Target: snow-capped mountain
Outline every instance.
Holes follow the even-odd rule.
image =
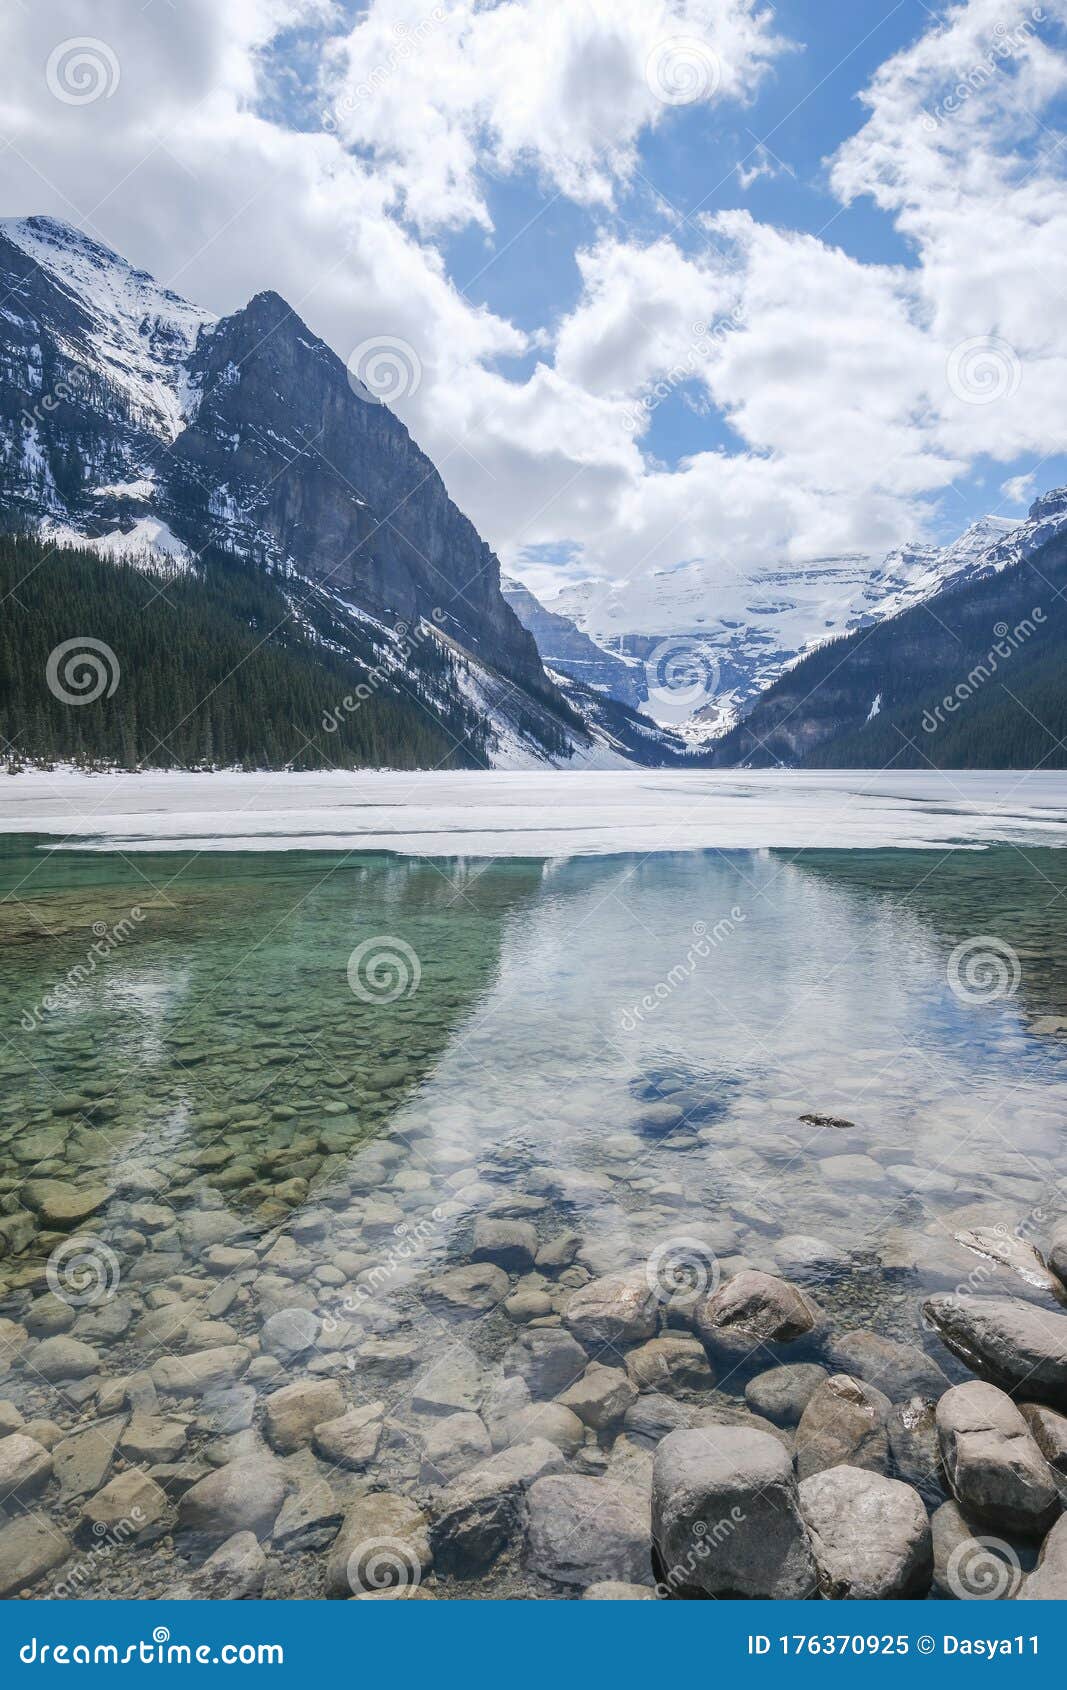
[[[579,695],[566,696],[543,666],[534,640],[501,595],[499,561],[449,497],[437,471],[398,420],[275,293],[263,293],[221,320],[188,302],[80,231],[49,218],[0,221],[0,529],[37,535],[163,576],[199,569],[218,556],[263,569],[282,586],[294,624],[324,650],[349,654],[362,639],[376,654],[370,682],[420,703],[454,739],[455,710],[472,722],[471,756],[504,767],[549,760],[620,764],[630,757],[655,761],[657,735],[624,720],[605,722],[598,704],[583,717]]]
[[[6,524],[89,538],[114,551],[150,544],[178,558],[214,545],[271,567],[329,581],[377,614],[410,619],[430,615],[476,656],[536,685],[547,686],[536,646],[500,597],[498,561],[449,497],[435,470],[391,411],[349,381],[345,367],[277,295],[264,292],[227,318],[215,320],[74,229],[46,218],[0,223],[0,405],[0,515]]]
[[[500,580],[503,595],[521,622],[535,638],[542,659],[550,670],[588,687],[634,709],[639,709],[648,697],[644,665],[638,659],[618,655],[600,645],[566,616],[547,610],[528,588],[512,577],[505,576]]]
[[[793,662],[833,637],[884,621],[950,588],[1000,570],[1030,554],[1067,524],[1067,492],[1044,494],[1024,522],[992,515],[980,519],[946,547],[915,543],[899,547],[879,562],[861,554],[815,559],[805,566],[769,567],[747,576],[712,580],[704,563],[688,562],[638,582],[585,581],[567,589],[545,606],[547,612],[568,620],[600,646],[644,664],[649,697],[643,708],[659,720],[678,724],[678,714],[670,714],[670,671],[681,675],[681,696],[696,699],[690,725],[699,733],[718,732],[731,725]]]

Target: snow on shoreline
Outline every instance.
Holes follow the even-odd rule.
[[[698,850],[978,847],[999,842],[1053,847],[1067,843],[1067,772],[909,772],[566,771],[90,774],[30,771],[0,780],[0,835],[37,834],[64,848],[134,851],[378,850],[438,857],[552,857]]]

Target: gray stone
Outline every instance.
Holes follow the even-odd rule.
[[[1067,1480],[1067,1416],[1040,1404],[1023,1403],[1018,1406],[1042,1454],[1056,1474]]]
[[[233,1460],[195,1483],[181,1495],[178,1513],[178,1527],[198,1539],[220,1544],[237,1533],[248,1531],[261,1538],[270,1533],[286,1493],[286,1483],[281,1465],[264,1451]]]
[[[714,1386],[714,1374],[702,1345],[692,1336],[671,1332],[651,1340],[626,1354],[626,1369],[638,1391],[662,1391],[669,1395],[679,1391],[698,1392],[709,1390]]]
[[[581,1600],[618,1600],[622,1601],[643,1600],[657,1600],[656,1591],[648,1586],[612,1580],[607,1580],[591,1585],[583,1591]]]
[[[311,1443],[315,1429],[324,1422],[339,1420],[344,1412],[344,1400],[339,1382],[333,1380],[302,1380],[281,1388],[264,1399],[264,1430],[268,1441],[278,1453],[290,1453]]]
[[[68,1336],[55,1336],[43,1340],[33,1351],[28,1363],[32,1370],[50,1382],[63,1382],[82,1379],[98,1371],[100,1363],[97,1351],[87,1344]]]
[[[849,1375],[837,1374],[829,1377],[812,1395],[796,1430],[796,1471],[802,1480],[836,1465],[846,1465],[885,1473],[888,1463],[889,1446],[886,1422],[891,1405],[883,1393]]]
[[[475,1411],[479,1408],[485,1387],[481,1362],[472,1350],[458,1345],[446,1350],[418,1380],[412,1389],[412,1406],[418,1412],[449,1414],[461,1411]]]
[[[500,1449],[541,1439],[554,1445],[566,1456],[571,1456],[581,1449],[585,1440],[585,1427],[574,1412],[560,1403],[539,1401],[535,1403],[529,1402],[492,1421],[490,1429],[494,1449]]]
[[[340,1416],[318,1422],[313,1428],[312,1441],[315,1451],[325,1460],[350,1470],[364,1469],[375,1459],[381,1442],[384,1420],[384,1402],[378,1401],[370,1404],[353,1407]]]
[[[301,1487],[287,1496],[274,1524],[272,1540],[281,1550],[296,1551],[320,1550],[327,1547],[336,1536],[342,1522],[344,1511],[326,1480],[319,1479]]]
[[[649,1392],[640,1395],[624,1415],[623,1426],[626,1435],[648,1448],[653,1447],[672,1431],[691,1428],[693,1421],[690,1406],[657,1392]]]
[[[162,1488],[140,1470],[130,1470],[113,1478],[99,1491],[82,1505],[82,1523],[99,1535],[109,1533],[121,1539],[125,1536],[131,1539],[145,1535],[163,1519],[168,1509],[168,1499]]]
[[[150,1465],[175,1462],[182,1456],[187,1440],[186,1428],[183,1422],[154,1415],[134,1414],[119,1441],[120,1452],[129,1460]]]
[[[660,1594],[722,1598],[803,1599],[815,1593],[817,1573],[798,1506],[796,1483],[788,1454],[777,1439],[766,1433],[726,1427],[711,1436],[700,1430],[672,1431],[657,1447],[653,1468],[652,1529]]]
[[[423,1483],[435,1486],[444,1485],[492,1454],[493,1447],[486,1425],[477,1414],[467,1411],[443,1417],[430,1424],[424,1436],[420,1478]]]
[[[532,1398],[539,1400],[554,1398],[581,1377],[589,1359],[584,1349],[570,1334],[559,1329],[535,1329],[521,1334],[504,1356],[505,1373],[517,1375],[524,1380]]]
[[[532,1267],[538,1246],[537,1234],[532,1224],[519,1220],[480,1216],[475,1223],[471,1261],[493,1263],[506,1271],[522,1273]]]
[[[653,1337],[658,1324],[659,1304],[643,1269],[603,1276],[576,1290],[568,1300],[563,1323],[580,1345],[593,1352],[608,1348],[622,1348]]]
[[[31,1303],[24,1316],[24,1323],[31,1336],[42,1338],[66,1332],[73,1326],[76,1318],[75,1310],[69,1303],[52,1292],[48,1292]]]
[[[603,1430],[618,1423],[636,1398],[637,1393],[626,1372],[620,1368],[609,1367],[592,1362],[582,1377],[561,1394],[558,1400],[586,1425],[596,1430]]]
[[[39,1493],[52,1477],[53,1459],[50,1453],[33,1438],[22,1431],[16,1431],[0,1438],[0,1504],[24,1501]]]
[[[745,1401],[751,1409],[782,1428],[798,1424],[811,1397],[828,1376],[826,1368],[813,1363],[791,1363],[768,1369],[749,1381],[745,1389]]]
[[[806,1479],[799,1486],[799,1507],[810,1536],[822,1596],[834,1600],[884,1600],[924,1596],[930,1588],[933,1568],[930,1526],[922,1499],[912,1487],[867,1470],[849,1466],[836,1466]]]
[[[915,1395],[937,1398],[949,1387],[949,1380],[937,1363],[916,1345],[884,1337],[872,1331],[857,1329],[835,1337],[828,1346],[828,1352],[837,1369],[874,1385],[895,1403]]]
[[[937,1424],[944,1468],[955,1499],[968,1514],[1007,1530],[1036,1536],[1045,1533],[1059,1512],[1059,1498],[1053,1475],[1015,1403],[995,1386],[975,1380],[948,1390],[937,1405]]]
[[[187,1355],[166,1355],[156,1360],[151,1367],[151,1378],[157,1390],[167,1394],[182,1396],[202,1395],[221,1386],[228,1385],[245,1370],[249,1361],[249,1351],[242,1344],[217,1347]]]
[[[425,1515],[409,1498],[386,1492],[376,1492],[357,1499],[347,1512],[329,1555],[326,1572],[326,1595],[332,1598],[346,1598],[364,1591],[382,1591],[396,1587],[416,1588],[433,1563]]]
[[[465,1318],[480,1315],[500,1304],[508,1294],[510,1287],[508,1275],[500,1268],[487,1261],[452,1268],[435,1276],[426,1284],[424,1295],[428,1303],[446,1313]]]
[[[955,1240],[962,1248],[1011,1271],[1033,1288],[1047,1294],[1056,1295],[1060,1288],[1056,1276],[1048,1271],[1034,1247],[1014,1234],[1005,1226],[984,1227],[980,1226],[959,1231],[954,1234]]]
[[[72,1545],[65,1533],[38,1513],[28,1513],[0,1527],[0,1598],[7,1598],[26,1588],[32,1588],[43,1575],[67,1559],[72,1554]]]
[[[711,1350],[731,1358],[747,1357],[767,1346],[787,1345],[812,1333],[820,1318],[817,1306],[807,1294],[784,1280],[755,1270],[745,1270],[721,1285],[715,1293],[699,1301],[694,1310],[694,1321],[698,1334]]]
[[[529,1443],[502,1450],[471,1469],[437,1496],[432,1534],[435,1561],[440,1570],[466,1576],[490,1566],[503,1551],[521,1537],[526,1517],[526,1489],[541,1477],[558,1471],[564,1465],[560,1451],[545,1440],[535,1439]]]
[[[24,1182],[20,1194],[23,1204],[38,1215],[43,1227],[65,1230],[80,1224],[104,1206],[114,1194],[110,1188],[100,1183],[76,1185],[66,1181],[47,1179],[35,1179]]]
[[[192,1581],[195,1592],[213,1600],[231,1600],[254,1599],[262,1597],[268,1562],[254,1533],[242,1530],[226,1540],[205,1562]]]
[[[1018,1594],[1018,1600],[1067,1600],[1067,1515],[1062,1515],[1049,1532],[1042,1546],[1037,1566],[1025,1579]]]
[[[581,1235],[572,1231],[565,1231],[556,1235],[540,1246],[535,1257],[535,1267],[549,1272],[569,1267],[574,1261],[582,1242]]]
[[[1067,1410],[1067,1315],[1054,1313],[1014,1298],[985,1298],[938,1295],[927,1299],[923,1311],[947,1347],[975,1373],[1002,1389]]]
[[[0,1372],[11,1368],[26,1349],[30,1341],[29,1334],[25,1326],[0,1316]]]
[[[988,1535],[988,1527],[968,1519],[955,1501],[949,1500],[936,1510],[931,1519],[935,1588],[944,1598],[960,1600],[1006,1600],[1018,1594],[1023,1581],[1019,1554],[1011,1541]]]
[[[77,1430],[57,1443],[53,1449],[54,1471],[60,1485],[60,1494],[64,1500],[91,1494],[99,1490],[106,1480],[114,1458],[116,1446],[126,1424],[125,1416],[112,1416]]]
[[[306,1308],[288,1308],[272,1313],[264,1322],[260,1335],[263,1352],[277,1357],[284,1362],[293,1361],[311,1349],[319,1335],[321,1323],[316,1314]]]
[[[531,1570],[554,1582],[584,1586],[611,1579],[639,1584],[651,1581],[649,1500],[647,1493],[606,1479],[566,1475],[551,1475],[537,1479],[529,1488],[526,1562]]]

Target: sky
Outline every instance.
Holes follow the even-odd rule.
[[[1067,82],[1067,1],[973,0],[942,6],[910,0],[582,0],[275,0],[50,0],[6,6],[0,26],[0,214],[64,217],[201,305],[223,314],[273,287],[402,418],[505,564],[545,598],[577,579],[656,585],[662,632],[670,631],[670,570],[685,563],[713,596],[725,578],[859,551],[877,559],[907,539],[950,539],[985,511],[1022,516],[1035,493],[1067,481],[1067,187],[1063,131]]]

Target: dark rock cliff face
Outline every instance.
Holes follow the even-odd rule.
[[[535,643],[500,595],[498,559],[451,500],[435,468],[390,410],[350,384],[345,367],[277,295],[266,292],[218,323],[79,233],[48,219],[29,219],[0,233],[0,526],[98,537],[133,530],[140,519],[160,520],[194,554],[210,546],[318,579],[389,621],[430,618],[479,660],[551,698]]]
[[[518,676],[545,681],[535,645],[501,597],[498,559],[447,495],[439,474],[388,407],[354,392],[344,366],[276,294],[264,293],[202,337],[190,366],[201,397],[191,421],[173,445],[168,490],[176,526],[204,533],[221,520],[229,525],[241,546],[269,561],[291,562],[374,610],[409,621],[441,610],[440,625],[483,660]]]

